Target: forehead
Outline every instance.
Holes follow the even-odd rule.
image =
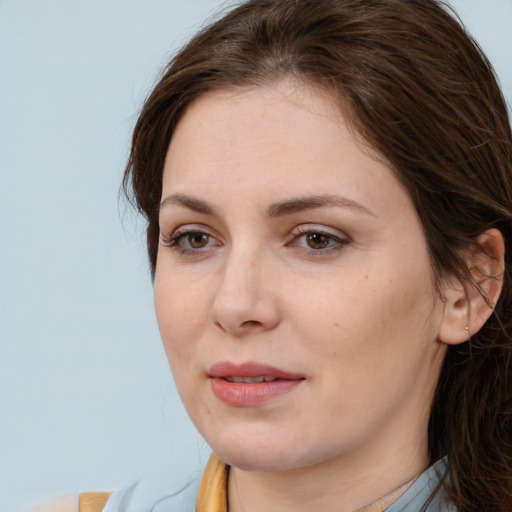
[[[410,206],[405,190],[397,181],[384,158],[375,158],[375,152],[356,137],[332,95],[301,83],[284,81],[259,87],[239,87],[207,93],[191,104],[176,127],[165,162],[163,181],[163,195],[194,192],[220,198],[229,191],[233,198],[248,191],[264,200],[270,196],[284,196],[340,193],[352,195],[354,200],[359,201],[359,196],[372,203],[389,203],[390,195]]]
[[[221,158],[223,164],[228,160],[243,156],[244,165],[249,165],[247,158],[251,156],[251,151],[261,161],[272,162],[278,158],[290,161],[299,156],[297,152],[298,146],[304,151],[318,149],[318,141],[315,136],[322,133],[326,146],[333,136],[340,139],[348,135],[345,131],[345,124],[330,94],[318,92],[307,86],[291,81],[284,81],[260,87],[235,87],[210,92],[202,96],[191,104],[178,124],[169,148],[168,160],[174,162],[181,157],[192,159],[206,157],[208,167],[215,165],[215,158]],[[324,138],[329,130],[331,137]],[[305,140],[309,140],[308,144],[304,144]]]

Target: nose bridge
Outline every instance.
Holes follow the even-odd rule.
[[[272,259],[266,248],[247,241],[232,246],[226,256],[218,278],[218,284],[211,308],[210,316],[213,324],[227,331],[237,335],[257,329],[261,330],[273,328],[278,320],[278,314],[275,294],[271,285],[272,281],[271,276],[274,272]]]

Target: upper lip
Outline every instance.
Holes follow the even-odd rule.
[[[237,377],[258,377],[263,376],[286,380],[298,380],[305,379],[303,375],[290,372],[266,364],[255,362],[246,362],[241,364],[237,364],[227,361],[222,361],[211,366],[207,372],[209,377],[214,378]]]

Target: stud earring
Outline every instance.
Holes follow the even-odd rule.
[[[467,324],[465,327],[465,329],[466,333],[469,338],[469,328]]]

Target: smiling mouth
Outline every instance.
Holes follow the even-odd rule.
[[[272,382],[281,380],[288,381],[304,380],[304,375],[290,372],[279,368],[256,362],[247,362],[240,364],[236,364],[229,361],[224,361],[214,364],[207,372],[208,377],[220,379],[233,383],[242,383],[253,384],[265,382]]]
[[[249,377],[233,376],[227,376],[222,378],[229,382],[234,383],[238,383],[255,384],[265,382],[272,382],[278,380],[285,380],[276,378],[278,377],[268,376]]]
[[[262,406],[295,391],[306,380],[304,375],[289,372],[285,370],[267,365],[254,362],[237,364],[227,361],[214,364],[207,373],[213,395],[229,406],[240,408],[250,408]]]

